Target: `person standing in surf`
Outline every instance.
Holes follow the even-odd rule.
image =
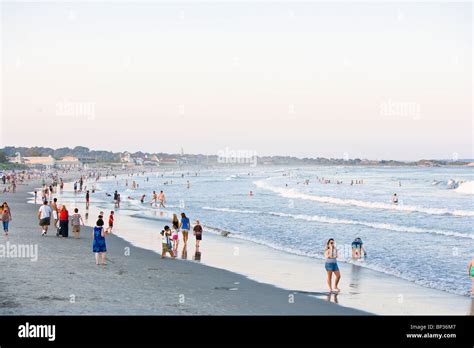
[[[159,204],[159,208],[165,208],[164,202],[165,203],[166,201],[165,196],[163,191],[160,191],[160,194],[158,195],[158,199],[160,203]]]
[[[327,282],[330,292],[337,291],[335,292],[339,292],[338,284],[341,278],[340,273],[337,262],[338,253],[336,247],[335,249],[335,244],[334,239],[330,238],[328,241],[325,248],[324,255],[326,258],[325,268],[327,272]],[[335,282],[334,291],[332,286],[332,274],[334,273],[336,277]]]
[[[471,260],[468,266],[468,273],[471,278],[472,283],[471,294],[471,298],[474,298],[474,259],[471,259]]]
[[[398,204],[398,198],[396,193],[394,193],[392,197],[392,203],[394,204]]]
[[[153,191],[153,195],[150,204],[152,206],[154,202],[155,204],[155,208],[157,204],[156,205],[156,200],[158,199],[156,195],[156,191]]]

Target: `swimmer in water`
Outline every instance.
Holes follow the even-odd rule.
[[[392,197],[392,203],[394,204],[398,204],[398,198],[396,193],[394,193],[394,195]]]
[[[140,203],[144,203],[145,197],[147,195],[143,194],[141,197],[140,201],[142,202]]]
[[[249,196],[253,196],[253,192],[251,190],[249,193]]]

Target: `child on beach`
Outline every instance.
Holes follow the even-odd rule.
[[[327,272],[327,281],[330,292],[333,292],[332,281],[332,274],[334,273],[336,276],[334,291],[339,292],[338,284],[340,280],[340,272],[337,263],[337,259],[338,253],[335,247],[334,239],[330,238],[326,245],[324,255],[326,258],[325,268]]]
[[[200,243],[200,242],[202,239],[202,232],[203,230],[199,220],[197,220],[193,229],[193,233],[196,239],[196,249],[199,249]]]
[[[179,243],[179,221],[176,214],[173,214],[172,223],[172,237],[173,249],[176,254],[177,252],[177,251]]]
[[[74,234],[74,238],[79,239],[80,229],[81,222],[83,226],[84,224],[84,222],[81,215],[78,212],[78,208],[74,208],[74,213],[71,220],[72,230]]]
[[[163,231],[161,231],[162,241],[162,253],[161,258],[165,258],[167,252],[172,256],[170,257],[175,258],[175,256],[172,249],[172,244],[170,239],[171,233],[169,226],[165,226]]]
[[[4,232],[5,236],[8,236],[9,232],[9,222],[12,221],[12,217],[10,209],[7,203],[8,202],[4,202],[1,207],[1,216]]]
[[[102,265],[106,265],[106,244],[105,239],[104,222],[100,214],[99,217],[94,228],[93,233],[93,252],[95,253],[96,265],[99,265],[99,256],[102,261]]]
[[[113,229],[114,221],[114,211],[110,211],[109,219],[108,224],[108,228],[106,232],[111,234]]]

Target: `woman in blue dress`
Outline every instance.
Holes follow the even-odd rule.
[[[102,261],[102,265],[106,265],[106,253],[107,249],[106,248],[105,238],[104,221],[100,215],[93,230],[93,251],[95,254],[96,261],[96,265],[99,265],[99,255]]]

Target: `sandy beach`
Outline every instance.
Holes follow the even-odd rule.
[[[81,239],[58,239],[52,230],[47,237],[42,237],[36,215],[39,206],[27,203],[31,192],[40,182],[31,182],[26,185],[19,185],[16,193],[3,193],[0,199],[10,204],[13,217],[10,236],[3,237],[3,245],[8,241],[10,245],[38,245],[37,262],[26,258],[1,258],[2,270],[0,281],[2,289],[0,300],[0,314],[5,315],[73,315],[77,314],[106,315],[253,315],[364,315],[368,312],[342,306],[304,294],[257,282],[239,274],[194,262],[167,259],[161,260],[156,252],[136,247],[114,235],[107,237],[108,257],[108,266],[95,266],[92,250],[91,227],[82,227]]]

